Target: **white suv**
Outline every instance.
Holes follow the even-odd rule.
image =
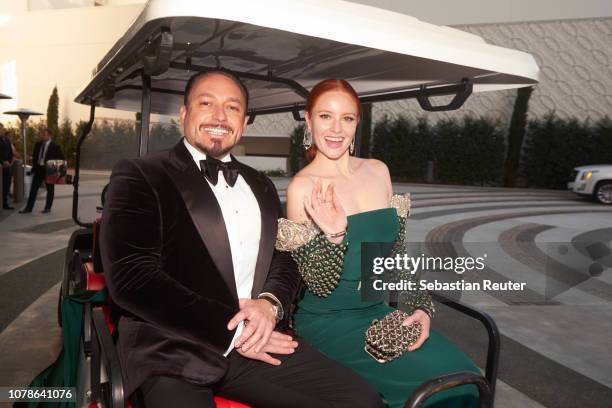
[[[580,195],[592,197],[601,203],[606,204],[612,204],[612,165],[590,165],[573,168],[575,169],[570,175],[568,183],[568,189],[573,192]]]

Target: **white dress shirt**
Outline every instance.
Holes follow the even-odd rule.
[[[41,148],[39,153],[38,164],[42,166],[46,165],[45,164],[45,160],[48,147],[50,145],[51,141],[50,139],[43,143],[42,142]]]
[[[220,206],[229,240],[238,298],[251,298],[252,289],[261,233],[261,215],[259,205],[251,189],[243,177],[239,175],[233,188],[228,185],[221,171],[219,171],[217,184],[213,185],[204,177],[210,186]],[[200,168],[200,160],[206,160],[206,155],[194,147],[184,138],[183,143],[192,156],[198,168]],[[234,342],[245,326],[242,321],[238,327],[230,345],[223,355],[227,356],[234,346]],[[231,157],[228,153],[221,161],[226,162],[231,161]]]

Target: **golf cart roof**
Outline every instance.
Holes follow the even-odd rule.
[[[423,108],[429,110],[457,109],[472,92],[517,88],[537,83],[539,70],[531,54],[487,44],[481,37],[450,28],[425,23],[409,16],[377,8],[339,0],[288,1],[284,0],[235,0],[231,2],[216,2],[181,0],[151,0],[131,26],[94,69],[91,80],[76,97],[76,102],[131,111],[140,111],[143,88],[151,89],[150,113],[176,115],[187,79],[196,72],[219,67],[234,71],[243,79],[250,92],[249,110],[252,118],[260,114],[296,111],[302,108],[309,89],[320,80],[327,78],[344,78],[353,85],[364,102],[370,102],[417,97]],[[426,97],[440,94],[455,95],[455,103],[444,107],[431,106]]]

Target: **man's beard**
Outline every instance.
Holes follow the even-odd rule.
[[[213,141],[212,146],[208,147],[200,143],[196,142],[197,148],[208,156],[219,159],[225,156],[229,152],[230,152],[233,146],[229,146],[223,147],[221,141]]]

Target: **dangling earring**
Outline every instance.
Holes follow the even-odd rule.
[[[355,143],[355,139],[354,137],[349,147],[349,151],[351,155],[354,153]]]
[[[312,146],[312,134],[309,128],[307,127],[306,126],[304,130],[303,141],[303,145],[306,151],[307,150]]]

